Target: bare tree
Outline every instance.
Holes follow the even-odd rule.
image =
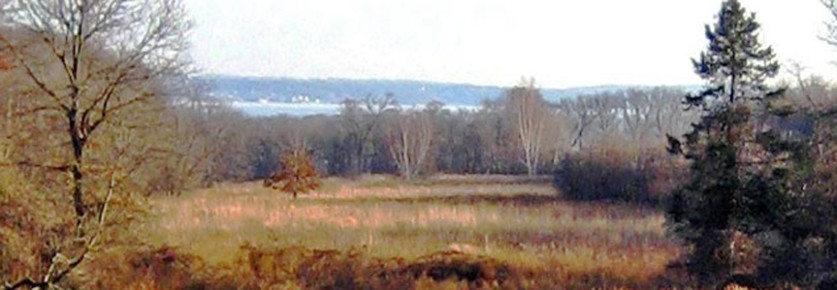
[[[509,120],[513,125],[516,130],[516,136],[519,142],[522,153],[522,159],[530,176],[537,174],[542,148],[542,141],[544,134],[547,120],[550,114],[548,105],[543,98],[540,92],[535,86],[534,79],[524,80],[519,85],[511,89],[506,95],[506,107]]]
[[[582,96],[572,100],[565,100],[560,103],[559,102],[560,112],[566,116],[566,119],[570,120],[572,124],[572,137],[570,143],[570,149],[581,150],[584,148],[584,142],[590,127],[596,120],[597,116],[594,112],[591,98],[587,96]]]
[[[122,113],[138,104],[150,101],[161,94],[162,78],[184,70],[185,36],[190,26],[182,3],[178,0],[81,0],[77,1],[13,0],[2,11],[2,25],[10,32],[0,36],[0,44],[26,76],[28,82],[33,86],[32,97],[41,101],[40,106],[28,111],[43,117],[63,119],[66,145],[55,149],[68,154],[56,154],[64,157],[47,163],[35,164],[26,160],[12,161],[16,165],[36,167],[69,174],[69,193],[75,217],[74,237],[70,247],[56,249],[46,274],[41,277],[24,277],[16,282],[3,284],[5,289],[26,288],[50,288],[59,283],[79,265],[96,245],[107,219],[108,205],[113,195],[116,179],[111,173],[105,195],[100,198],[89,192],[87,175],[108,171],[91,168],[87,165],[89,149],[104,128],[110,128]]]
[[[650,101],[649,93],[639,90],[634,89],[628,90],[624,106],[620,106],[620,118],[625,126],[624,129],[625,133],[632,142],[640,146],[644,146],[650,130],[648,122],[652,105]]]
[[[572,112],[569,111],[569,107],[564,103],[559,103],[551,106],[552,110],[550,117],[550,122],[552,125],[547,128],[546,133],[548,143],[548,147],[551,153],[551,162],[554,167],[556,165],[561,161],[562,157],[572,149],[572,144],[567,141],[572,140],[573,129],[572,127],[575,123],[571,116]]]
[[[220,101],[205,97],[205,89],[191,83],[181,94],[180,98],[173,98],[163,122],[165,125],[158,129],[158,134],[167,134],[163,149],[168,155],[163,165],[157,168],[160,172],[158,178],[152,182],[150,191],[168,193],[172,195],[178,195],[185,190],[198,186],[203,186],[214,179],[211,173],[219,171],[230,171],[219,167],[214,161],[220,161],[222,155],[238,157],[242,155],[240,131],[246,131],[246,124],[240,121],[244,118]],[[234,166],[233,162],[226,162],[225,166]],[[189,80],[182,80],[184,84],[189,84]],[[217,142],[222,139],[226,142]]]
[[[666,135],[679,135],[683,134],[689,130],[691,126],[699,117],[697,110],[684,111],[681,99],[685,92],[677,89],[670,89],[658,88],[651,91],[650,99],[650,103],[653,104],[650,108],[650,124],[654,129],[654,135],[657,140],[664,140]]]
[[[349,173],[352,175],[363,173],[367,168],[367,157],[375,131],[379,128],[382,116],[386,112],[395,108],[396,104],[393,94],[386,94],[384,97],[377,97],[370,94],[362,100],[348,99],[344,100],[341,104],[340,114],[341,120],[341,128],[344,132],[345,142],[349,144],[349,151],[346,155],[349,159]]]
[[[820,0],[821,3],[827,8],[831,15],[831,21],[826,22],[826,30],[825,35],[820,36],[821,39],[830,45],[837,46],[837,0]]]
[[[425,163],[430,155],[433,137],[435,130],[431,112],[412,109],[408,111],[390,115],[393,117],[386,123],[385,135],[385,139],[392,157],[396,164],[402,177],[407,180],[411,180],[424,170]]]
[[[787,92],[790,97],[796,99],[799,103],[796,105],[801,107],[815,110],[820,109],[829,104],[829,98],[833,97],[829,91],[830,83],[820,77],[812,75],[805,75],[806,68],[798,63],[792,62],[786,70],[793,76],[796,82],[796,90],[791,90]]]
[[[474,136],[471,136],[471,140],[474,145],[480,144],[481,150],[473,156],[480,156],[483,172],[487,174],[494,173],[504,173],[509,171],[510,164],[518,161],[515,155],[517,141],[507,115],[503,100],[492,100],[484,99],[479,110],[474,116]]]
[[[591,97],[593,114],[596,115],[594,123],[596,126],[599,141],[605,141],[609,138],[613,138],[618,132],[621,121],[619,117],[619,113],[625,104],[624,98],[616,93],[607,93]]]

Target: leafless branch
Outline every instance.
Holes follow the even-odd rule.
[[[0,162],[0,167],[24,167],[41,169],[60,172],[65,172],[69,169],[69,165],[56,165],[42,164],[34,163],[30,161],[18,161],[16,162]]]

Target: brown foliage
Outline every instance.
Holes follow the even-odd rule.
[[[420,285],[434,284],[452,281],[467,285],[467,289],[480,289],[500,287],[504,289],[521,289],[521,276],[510,266],[490,258],[472,256],[451,252],[439,252],[408,262],[400,258],[385,259],[369,257],[363,249],[354,249],[344,253],[332,250],[315,250],[298,247],[293,247],[277,250],[269,250],[246,246],[242,246],[246,258],[239,261],[239,267],[244,266],[258,282],[259,287],[266,288],[275,285],[295,284],[305,289],[415,289]]]
[[[220,269],[207,266],[200,258],[179,252],[174,248],[165,246],[157,248],[142,247],[128,250],[104,252],[95,257],[96,262],[87,264],[81,273],[70,282],[71,286],[81,289],[242,289],[257,289],[253,287],[248,288],[233,286],[234,281]]]
[[[555,173],[555,185],[565,197],[576,200],[611,200],[655,204],[662,202],[667,194],[677,185],[678,176],[685,170],[663,151],[650,149],[642,152],[612,148],[599,148],[587,150],[566,156],[559,165]]]
[[[295,199],[299,193],[305,193],[318,188],[321,184],[319,175],[309,155],[303,151],[298,151],[284,156],[282,162],[282,169],[268,179],[264,181],[264,186],[268,187],[292,194]]]
[[[29,195],[24,194],[25,188],[19,174],[12,169],[0,167],[0,272],[7,278],[17,281],[25,276],[30,274],[33,270],[44,269],[49,263],[50,250],[48,245],[32,242],[46,237],[51,229],[60,229],[60,219],[47,215],[49,203],[42,195],[36,194]],[[36,272],[39,276],[44,273]]]
[[[522,289],[523,276],[510,266],[490,258],[472,256],[449,252],[436,253],[408,262],[400,258],[383,259],[371,257],[360,248],[344,252],[293,247],[281,249],[264,249],[245,245],[241,247],[242,257],[232,266],[224,265],[210,266],[198,257],[178,252],[176,248],[166,247],[152,248],[144,247],[124,252],[112,251],[96,256],[97,263],[87,264],[82,274],[70,281],[70,285],[82,289],[273,289],[277,287],[284,289],[413,289],[427,287],[435,288],[452,282],[466,289]]]
[[[1,54],[0,55],[0,71],[6,71],[11,69],[15,67],[14,66],[8,59],[9,58]]]
[[[837,102],[831,105],[827,111],[820,113],[821,117],[817,122],[815,130],[813,151],[816,159],[815,168],[816,181],[814,186],[821,190],[828,196],[832,198],[837,198],[837,187],[833,186],[837,181]]]

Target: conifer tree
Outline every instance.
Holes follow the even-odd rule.
[[[723,3],[717,16],[717,22],[712,26],[706,25],[705,34],[709,44],[706,50],[702,52],[699,59],[692,59],[696,74],[707,82],[703,91],[698,94],[686,97],[689,105],[700,106],[706,110],[712,109],[713,100],[723,101],[727,102],[715,107],[727,107],[737,102],[759,100],[775,95],[780,91],[773,91],[765,84],[766,80],[775,76],[780,68],[771,47],[763,47],[759,40],[758,32],[760,25],[755,19],[755,14],[747,12],[737,0],[728,0]]]
[[[763,175],[769,166],[764,162],[769,154],[756,141],[759,130],[754,116],[764,113],[766,100],[779,96],[783,90],[771,90],[766,81],[777,74],[779,67],[772,49],[761,45],[758,33],[760,26],[753,13],[748,13],[737,0],[723,1],[714,26],[706,25],[707,48],[693,64],[696,72],[706,83],[703,90],[684,99],[689,109],[699,109],[704,111],[700,121],[692,125],[693,129],[682,140],[669,136],[669,149],[672,153],[681,154],[690,162],[691,179],[672,194],[668,213],[670,229],[690,247],[687,264],[688,270],[704,286],[721,283],[736,277],[754,277],[758,270],[761,254],[757,234],[771,231],[770,220],[778,218],[769,207],[783,204],[780,192],[776,191],[770,175]]]

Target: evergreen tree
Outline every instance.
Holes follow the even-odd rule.
[[[758,39],[759,24],[755,20],[755,15],[746,11],[737,0],[723,1],[714,26],[706,25],[706,37],[710,44],[697,61],[693,60],[695,71],[707,83],[702,91],[684,98],[689,109],[702,109],[704,114],[683,141],[669,136],[669,149],[672,153],[681,154],[690,162],[691,179],[673,193],[668,213],[670,229],[691,248],[686,266],[703,286],[725,282],[735,277],[756,277],[761,258],[760,234],[769,233],[780,219],[777,208],[785,204],[783,192],[769,174],[765,175],[771,166],[766,162],[771,154],[756,142],[760,129],[754,120],[765,112],[765,101],[781,94],[782,90],[771,90],[765,82],[777,74],[779,66],[772,49],[763,47]]]
[[[706,87],[701,93],[687,97],[686,101],[691,105],[701,106],[708,111],[713,99],[727,102],[720,107],[726,107],[737,102],[748,100],[761,100],[765,97],[774,96],[778,91],[771,91],[765,83],[767,79],[774,77],[779,72],[779,64],[775,59],[775,55],[771,47],[763,48],[759,40],[758,32],[760,25],[755,19],[755,14],[746,12],[737,0],[729,0],[722,3],[721,8],[717,16],[717,21],[713,26],[705,25],[705,35],[709,42],[707,49],[701,53],[699,60],[692,60],[696,73],[707,82]]]

